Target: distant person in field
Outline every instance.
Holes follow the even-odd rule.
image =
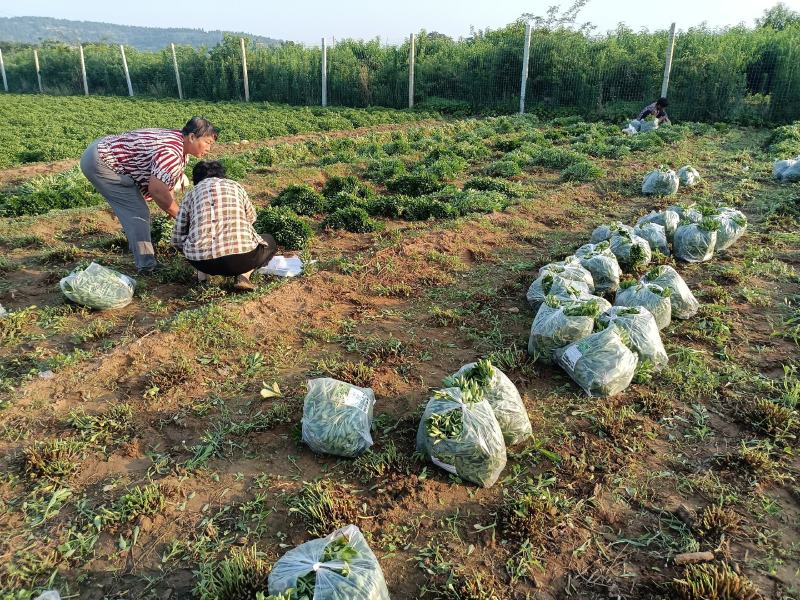
[[[270,235],[260,236],[252,226],[256,219],[256,213],[244,188],[236,182],[225,178],[225,168],[219,161],[200,161],[195,165],[192,175],[194,186],[186,195],[181,203],[172,236],[172,245],[181,250],[189,262],[198,272],[198,281],[205,282],[209,275],[217,275],[235,277],[234,289],[245,291],[255,289],[250,280],[251,273],[256,269],[267,264],[277,250],[276,240]]]
[[[638,120],[641,121],[651,116],[655,117],[659,125],[666,124],[671,124],[669,119],[665,110],[669,103],[666,97],[662,97],[647,106],[638,114]]]
[[[147,200],[152,200],[166,213],[174,218],[179,212],[173,191],[185,181],[184,171],[190,154],[201,159],[217,140],[218,131],[209,121],[201,117],[192,117],[182,129],[143,129],[97,139],[84,152],[80,161],[81,170],[102,196],[108,201],[122,225],[139,273],[153,273],[158,267],[151,239],[150,216]]]

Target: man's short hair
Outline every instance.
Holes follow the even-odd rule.
[[[662,107],[666,108],[669,104],[669,103],[666,97],[660,97],[656,102],[656,104]]]
[[[224,178],[226,174],[224,165],[219,161],[200,161],[193,167],[192,176],[193,184],[196,185],[204,179],[213,177],[220,178]]]

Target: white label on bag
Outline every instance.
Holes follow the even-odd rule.
[[[562,360],[565,364],[569,370],[574,371],[577,361],[582,357],[582,353],[580,351],[577,346],[571,346],[564,352],[562,356]]]
[[[368,414],[371,403],[371,399],[367,394],[356,388],[351,388],[343,401],[345,405],[359,408],[364,413]]]
[[[454,466],[443,462],[436,458],[435,456],[431,455],[431,459],[433,464],[457,476],[457,471]]]

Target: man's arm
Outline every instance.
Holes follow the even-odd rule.
[[[171,217],[176,218],[178,213],[178,206],[175,200],[173,191],[162,181],[155,176],[151,176],[148,185],[148,192],[156,204],[166,213]]]

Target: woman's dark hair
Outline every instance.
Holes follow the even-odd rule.
[[[191,132],[197,137],[211,136],[216,140],[219,132],[217,128],[206,119],[199,116],[193,116],[181,130],[183,135],[188,136]]]
[[[666,97],[661,97],[657,100],[656,104],[657,104],[662,107],[666,108],[669,104],[669,103]]]
[[[192,176],[193,184],[196,185],[204,179],[213,177],[220,178],[224,178],[226,174],[224,165],[218,161],[200,161],[193,167]]]

